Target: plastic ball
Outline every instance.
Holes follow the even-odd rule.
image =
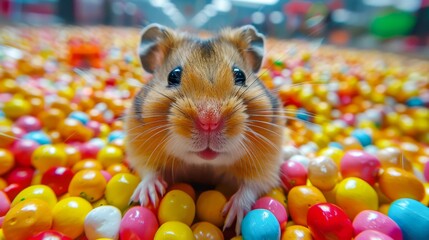
[[[276,239],[280,239],[281,234],[280,227],[279,223],[275,216],[268,210],[262,209],[255,209],[247,213],[243,220],[241,225],[242,233],[243,238],[249,240],[271,239],[275,240]]]
[[[46,201],[49,205],[49,207],[53,207],[57,202],[57,199],[54,192],[53,193],[52,189],[47,186],[43,185],[34,185],[26,188],[21,191],[13,200],[11,204],[11,207],[13,207],[19,203],[25,200],[32,199],[40,199]]]
[[[307,181],[307,169],[300,163],[296,161],[289,160],[284,162],[283,162],[281,166],[280,167],[280,178],[283,186],[286,190],[290,190],[291,189],[295,186],[305,185]]]
[[[178,190],[172,190],[165,195],[162,199],[159,206],[158,211],[158,218],[161,225],[169,221],[179,221],[184,223],[189,226],[191,225],[194,219],[195,215],[195,204],[193,200],[189,195],[182,191]]]
[[[379,201],[376,191],[366,182],[360,178],[350,177],[342,180],[338,185],[336,189],[336,197],[335,195],[336,204],[348,215],[350,219],[354,219],[357,214],[364,210],[377,210]]]
[[[121,163],[116,163],[118,164],[114,164],[110,165],[107,169],[107,172],[112,176],[113,176],[120,173],[129,173],[130,171],[128,167]]]
[[[34,169],[29,167],[16,167],[11,170],[6,176],[6,181],[10,184],[14,184],[12,183],[18,184],[24,187],[27,187],[31,185],[34,174]]]
[[[104,177],[101,172],[97,170],[86,169],[78,172],[74,175],[69,185],[68,192],[71,196],[78,196],[83,198],[90,202],[94,202],[98,200],[103,197],[106,187],[106,182]]]
[[[281,240],[313,240],[313,238],[309,229],[306,227],[298,225],[294,225],[292,226],[288,226],[284,232]]]
[[[49,169],[44,173],[43,174],[41,179],[41,183],[47,186],[48,186],[55,192],[56,196],[60,196],[68,191],[68,188],[74,174],[73,173],[69,168],[58,166],[60,167],[53,167]]]
[[[416,176],[409,172],[402,169],[393,167],[389,167],[383,171],[380,175],[379,180],[379,185],[381,190],[386,196],[392,200],[396,200],[402,198],[410,198],[415,199],[419,201],[423,199],[425,195],[425,190],[423,184]]]
[[[59,123],[63,121],[65,118],[65,114],[60,109],[54,108],[50,107],[52,108],[47,109],[47,110],[40,113],[39,117],[43,125],[43,127],[49,130],[57,129]]]
[[[202,221],[206,221],[215,225],[218,227],[222,226],[224,222],[224,217],[222,211],[227,201],[226,197],[222,193],[218,191],[212,190],[201,193],[199,197],[196,204],[196,211],[198,219]]]
[[[53,220],[52,229],[60,232],[74,239],[81,235],[84,231],[84,221],[89,212],[93,209],[90,203],[84,199],[79,197],[69,197],[59,201],[53,208],[52,212],[53,214]]]
[[[68,118],[75,119],[79,121],[84,125],[86,125],[89,121],[90,120],[88,115],[86,113],[79,111],[74,111],[69,114]]]
[[[108,138],[108,142],[112,142],[117,139],[123,139],[125,137],[125,133],[123,131],[117,130],[116,131],[112,131],[109,135]]]
[[[286,209],[281,203],[274,199],[270,197],[262,197],[256,201],[252,207],[252,210],[257,209],[265,209],[271,211],[279,222],[281,229],[284,229],[286,226],[288,218],[287,214]]]
[[[102,164],[104,168],[106,168],[113,164],[115,164],[122,163],[122,162],[124,159],[124,155],[121,149],[113,146],[105,146],[98,152],[97,156],[97,160]]]
[[[42,126],[40,121],[38,118],[31,116],[22,116],[15,121],[15,126],[19,127],[25,131],[26,132],[28,132],[37,131],[42,129]]]
[[[103,167],[99,161],[92,159],[85,159],[77,162],[72,166],[72,172],[76,173],[82,170],[90,170],[88,169],[95,170],[102,170],[103,168]]]
[[[167,192],[174,190],[180,190],[186,193],[195,201],[196,199],[196,194],[194,188],[193,189],[192,185],[185,183],[174,183],[168,187]]]
[[[306,226],[307,224],[307,213],[309,208],[314,205],[318,203],[322,203],[326,202],[326,199],[320,190],[315,187],[311,186],[296,186],[289,191],[288,196],[288,212],[295,223]]]
[[[283,189],[279,187],[275,188],[274,188],[265,195],[265,196],[270,197],[276,200],[280,203],[286,208],[287,208],[287,201],[286,196]]]
[[[7,195],[9,199],[13,199],[27,186],[23,186],[19,184],[13,183],[8,185],[3,189],[3,192]]]
[[[307,218],[307,223],[310,230],[315,239],[321,239],[319,240],[330,239],[352,239],[354,233],[352,223],[348,217],[341,208],[333,204],[329,203],[321,203],[312,206],[309,208]]]
[[[5,103],[3,107],[3,111],[6,116],[7,117],[11,119],[16,119],[22,116],[28,115],[31,111],[31,107],[30,103],[26,100],[21,98],[15,97],[17,98],[13,98]]]
[[[193,224],[191,228],[193,232],[195,239],[196,240],[223,240],[224,238],[222,231],[216,226],[208,222],[199,222],[194,224]]]
[[[190,227],[182,222],[176,221],[169,221],[165,223],[161,225],[161,226],[156,232],[155,237],[154,235],[154,240],[163,240],[167,239],[172,240],[185,240],[194,239],[194,235]]]
[[[338,175],[339,171],[337,165],[333,161],[333,160],[328,157],[322,156],[323,157],[318,157],[314,159],[309,163],[308,170],[308,177],[312,185],[323,191],[328,191],[333,189],[337,183]]]
[[[22,139],[27,139],[35,141],[41,145],[47,144],[51,144],[52,142],[52,141],[48,135],[45,132],[41,131],[33,131],[35,132],[30,132],[24,135]]]
[[[346,152],[341,161],[340,166],[341,175],[345,178],[350,177],[357,177],[362,179],[369,183],[370,185],[374,185],[377,180],[378,173],[381,165],[380,161],[374,156],[359,150],[353,150]]]
[[[366,230],[374,230],[385,234],[395,240],[399,240],[403,239],[402,232],[400,228],[392,219],[385,215],[377,211],[370,210],[366,210],[359,213],[353,220],[353,225],[355,236]]]
[[[355,236],[354,240],[394,240],[391,237],[383,233],[373,230],[366,230],[360,233]]]
[[[0,175],[2,175],[6,173],[13,168],[14,164],[15,164],[14,157],[14,156],[9,150],[0,148]]]
[[[117,239],[119,235],[119,232],[121,220],[121,212],[116,207],[110,206],[102,206],[95,208],[90,211],[85,218],[84,224],[84,228],[85,236],[90,240],[95,240],[101,238],[106,238]]]
[[[51,229],[53,218],[51,207],[46,201],[39,199],[27,199],[27,200],[20,202],[15,206],[9,210],[7,214],[5,215],[2,227],[4,235],[6,239],[27,240],[32,236],[39,232],[44,231]]]
[[[47,231],[43,231],[35,235],[34,235],[30,238],[27,240],[71,240],[73,239],[57,231],[53,230],[49,230]]]
[[[152,211],[144,207],[137,206],[131,208],[126,212],[121,221],[120,226],[119,234],[121,239],[131,239],[135,237],[142,240],[153,240],[159,226],[156,217]]]
[[[2,191],[0,191],[0,217],[6,216],[5,215],[10,209],[11,204],[9,199],[7,195]]]
[[[368,132],[362,129],[357,129],[353,131],[351,135],[352,136],[358,140],[363,147],[367,146],[372,144],[372,138]]]
[[[21,139],[16,141],[13,145],[11,150],[14,154],[15,158],[15,160],[20,166],[29,167],[32,165],[31,160],[33,152],[40,146],[40,144],[33,140],[27,139]]]
[[[131,197],[134,191],[138,185],[140,181],[138,177],[130,173],[118,173],[109,180],[106,186],[105,197],[108,203],[118,208],[122,211],[126,209],[129,205]]]
[[[31,162],[34,167],[42,173],[43,173],[52,167],[59,166],[65,166],[66,164],[67,156],[64,150],[64,149],[61,148],[57,146],[51,145],[47,144],[49,145],[42,145],[37,148],[33,153]]]

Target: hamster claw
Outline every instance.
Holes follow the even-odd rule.
[[[246,210],[248,206],[242,205],[244,204],[235,193],[227,203],[224,208],[222,212],[226,216],[223,229],[224,230],[229,227],[234,223],[234,220],[236,220],[235,231],[237,235],[238,236],[241,232],[241,224],[245,214],[246,214],[248,210]]]
[[[155,207],[157,207],[160,201],[160,198],[165,194],[167,185],[165,181],[158,177],[154,174],[147,174],[142,180],[137,187],[131,197],[131,202],[140,202],[141,206],[146,206],[150,203]]]

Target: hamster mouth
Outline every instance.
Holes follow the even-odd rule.
[[[214,151],[208,147],[204,150],[199,152],[197,152],[197,155],[201,158],[205,160],[212,160],[216,158],[220,153],[215,151]]]

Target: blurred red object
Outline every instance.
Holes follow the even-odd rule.
[[[73,67],[86,68],[90,67],[97,68],[102,68],[102,62],[103,54],[99,43],[95,40],[84,40],[80,38],[71,38],[68,43],[69,47],[69,62]]]

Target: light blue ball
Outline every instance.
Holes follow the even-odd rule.
[[[120,130],[114,130],[116,131],[112,131],[108,136],[108,142],[111,142],[117,139],[123,139],[125,136],[124,132]]]
[[[429,208],[420,202],[413,199],[406,198],[402,198],[397,200],[393,202],[389,208],[388,215],[391,219],[395,221],[401,229],[403,234],[404,240],[408,240],[429,239]]]
[[[336,142],[330,142],[329,145],[329,147],[337,148],[338,149],[343,150],[343,147],[340,143]]]
[[[280,239],[281,235],[280,225],[278,221],[274,215],[270,211],[263,209],[256,209],[247,213],[242,222],[242,236],[244,240],[276,240]]]
[[[406,101],[406,105],[410,107],[424,107],[425,105],[425,104],[422,99],[417,97],[412,97],[414,98],[411,98]]]
[[[372,144],[372,138],[365,130],[359,129],[357,129],[353,131],[351,135],[358,140],[363,147],[365,147]]]
[[[80,121],[82,124],[86,125],[90,119],[88,115],[86,113],[79,111],[74,111],[69,114],[68,118],[70,118]]]
[[[42,131],[34,131],[28,133],[23,136],[23,139],[27,139],[32,140],[40,144],[41,145],[47,144],[51,144],[52,142],[50,138],[47,134]]]
[[[300,108],[302,109],[298,109],[296,113],[296,117],[299,119],[303,120],[304,121],[308,121],[310,120],[310,116],[308,112],[304,109]]]

